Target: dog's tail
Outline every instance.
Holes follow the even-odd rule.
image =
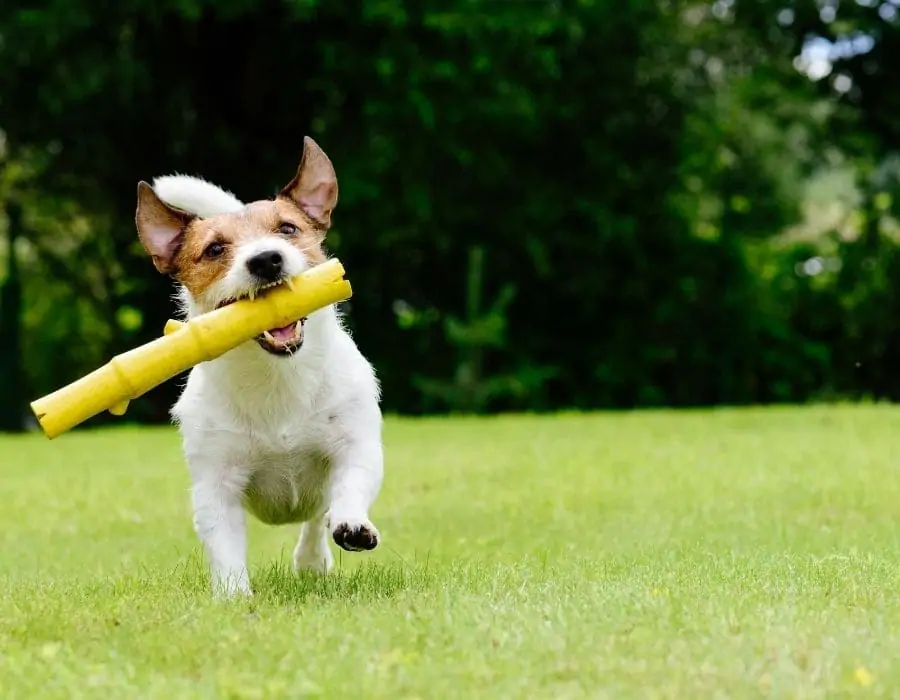
[[[165,202],[175,207],[203,218],[237,211],[243,208],[244,204],[231,193],[215,185],[200,178],[186,175],[177,174],[158,177],[153,182],[153,188],[158,196]]]

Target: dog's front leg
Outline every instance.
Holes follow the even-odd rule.
[[[328,509],[328,523],[335,543],[347,551],[372,550],[378,545],[379,533],[369,519],[369,510],[380,490],[383,476],[383,447],[379,438],[347,442],[336,454],[332,455],[327,497]]]
[[[192,491],[195,530],[205,549],[209,560],[213,591],[216,595],[228,597],[251,594],[249,575],[246,564],[246,532],[245,513],[242,505],[243,479],[223,478],[221,474],[214,472],[195,478]]]

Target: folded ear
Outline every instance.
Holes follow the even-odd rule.
[[[147,182],[142,181],[138,183],[137,196],[137,206],[135,220],[141,243],[150,255],[155,266],[160,273],[169,274],[175,271],[174,260],[183,241],[185,228],[196,216],[166,204]]]
[[[278,194],[291,200],[298,206],[315,222],[326,229],[330,226],[332,212],[337,203],[338,193],[337,178],[331,161],[313,139],[307,136],[304,140],[304,150],[297,173],[293,180]]]

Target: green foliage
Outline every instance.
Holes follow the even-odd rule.
[[[888,57],[900,34],[873,6],[842,4],[833,16],[810,2],[486,2],[318,2],[314,0],[129,2],[112,7],[79,0],[26,8],[15,3],[0,6],[0,126],[6,138],[2,198],[23,206],[24,372],[27,392],[38,396],[88,371],[112,354],[157,337],[172,311],[170,282],[157,275],[136,242],[133,223],[135,182],[172,171],[198,173],[248,200],[270,195],[293,175],[304,133],[315,137],[336,163],[342,194],[327,245],[344,261],[356,291],[347,315],[355,336],[383,379],[386,409],[413,413],[793,401],[837,394],[900,397],[887,362],[899,338],[890,283],[897,247],[890,231],[900,203],[898,171],[890,155],[899,140],[890,95],[900,94]],[[810,182],[826,182],[834,173],[848,173],[860,198],[841,213],[870,227],[825,220],[810,208]],[[812,34],[852,47],[871,36],[870,50],[833,57],[831,77],[814,82],[802,74],[797,56]],[[178,386],[172,382],[134,405],[134,419],[164,419]],[[810,276],[799,273],[808,256],[836,258],[842,267]]]
[[[507,349],[507,318],[508,310],[516,295],[516,286],[510,283],[503,286],[489,309],[482,310],[481,300],[485,267],[485,250],[480,245],[469,248],[466,294],[466,318],[461,319],[453,315],[446,315],[441,326],[445,342],[457,349],[458,355],[454,375],[450,381],[413,374],[413,381],[427,402],[430,398],[434,410],[456,410],[466,412],[483,412],[496,399],[526,400],[556,373],[556,369],[525,366],[512,373],[484,375],[485,355],[490,350],[502,352]],[[439,314],[416,312],[403,305],[397,320],[406,327],[422,327],[438,320]]]

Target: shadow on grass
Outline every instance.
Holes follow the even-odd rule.
[[[382,563],[368,562],[344,568],[338,561],[333,571],[326,575],[307,572],[296,573],[286,557],[251,571],[251,584],[255,595],[244,604],[268,603],[282,605],[319,600],[370,600],[392,597],[403,591],[425,589],[436,582],[437,574],[427,561]],[[166,571],[143,566],[127,570],[111,571],[90,580],[55,581],[37,584],[37,588],[67,589],[66,597],[123,602],[165,597],[187,601],[211,601],[209,570],[202,553],[198,550],[183,555],[175,565]]]
[[[473,592],[491,597],[506,597],[550,583],[559,586],[558,572],[544,560],[529,558],[506,562],[475,560],[435,563],[428,556],[389,562],[363,562],[343,567],[339,558],[333,571],[326,575],[307,572],[295,573],[288,554],[251,571],[252,598],[214,599],[211,595],[209,572],[203,553],[198,549],[182,555],[173,568],[163,570],[142,566],[124,571],[113,571],[89,581],[49,582],[48,586],[53,589],[66,588],[68,599],[104,601],[104,607],[158,605],[160,600],[168,600],[176,607],[202,608],[209,604],[231,604],[253,611],[258,605],[291,606],[319,602],[360,602],[391,598],[408,592],[421,593],[449,589]],[[610,571],[596,571],[599,564],[592,560],[590,578],[608,577]]]
[[[369,600],[390,598],[404,591],[426,589],[435,578],[426,566],[369,563],[347,570],[337,568],[327,575],[323,575],[307,572],[295,573],[290,564],[280,561],[255,573],[252,577],[252,583],[256,597],[262,601],[280,604],[300,603],[318,600]]]

